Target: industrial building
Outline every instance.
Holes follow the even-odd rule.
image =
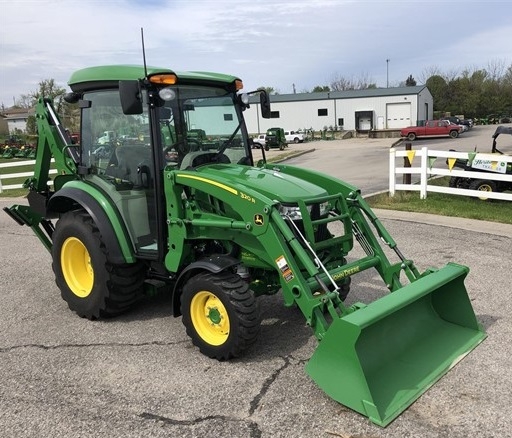
[[[420,121],[433,118],[433,98],[427,86],[417,86],[324,92],[271,95],[272,119],[262,119],[258,96],[252,96],[250,108],[244,112],[249,134],[265,133],[267,129],[275,126],[290,130],[307,130],[312,129],[316,131],[328,129],[355,131],[363,133],[373,131],[398,130],[403,127],[415,125]]]

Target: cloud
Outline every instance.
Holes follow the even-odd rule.
[[[284,93],[292,91],[292,84],[300,91],[327,84],[336,73],[350,78],[365,74],[380,86],[385,86],[387,66],[391,85],[403,81],[411,74],[417,78],[425,68],[435,65],[442,71],[475,65],[484,68],[491,59],[504,59],[508,66],[512,61],[512,55],[509,42],[512,28],[509,18],[512,7],[507,3],[460,2],[384,1],[298,0],[294,1],[212,0],[167,1],[163,0],[67,0],[41,0],[37,1],[3,0],[1,4],[4,19],[0,28],[0,101],[9,107],[13,98],[37,89],[39,81],[52,78],[63,87],[73,71],[86,66],[119,63],[142,63],[140,28],[144,28],[147,63],[181,70],[201,70],[225,72],[242,78],[246,87],[271,86]],[[498,5],[502,13],[495,13]]]

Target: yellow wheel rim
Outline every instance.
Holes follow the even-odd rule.
[[[486,192],[491,192],[493,191],[491,186],[488,184],[482,184],[478,189],[479,191]],[[485,201],[489,198],[485,196],[479,196],[479,199]]]
[[[192,299],[190,307],[190,314],[192,323],[198,335],[206,342],[211,345],[218,346],[223,344],[228,339],[230,328],[229,316],[223,303],[217,296],[210,292],[204,291],[199,291]]]
[[[63,242],[61,253],[61,266],[63,275],[67,285],[74,294],[81,298],[87,297],[92,291],[94,280],[94,274],[89,253],[83,242],[74,237],[70,237]]]

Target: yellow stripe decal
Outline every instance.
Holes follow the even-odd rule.
[[[179,177],[192,179],[207,183],[216,186],[229,192],[235,195],[238,195],[238,191],[235,189],[226,185],[219,183],[218,182],[194,175],[178,174],[177,176]]]

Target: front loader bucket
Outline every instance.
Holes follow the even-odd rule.
[[[340,403],[368,417],[372,422],[385,427],[418,398],[424,392],[482,341],[486,336],[476,319],[464,285],[464,279],[469,271],[466,267],[450,263],[440,270],[431,273],[380,299],[333,322],[306,367],[307,373],[328,395]]]

